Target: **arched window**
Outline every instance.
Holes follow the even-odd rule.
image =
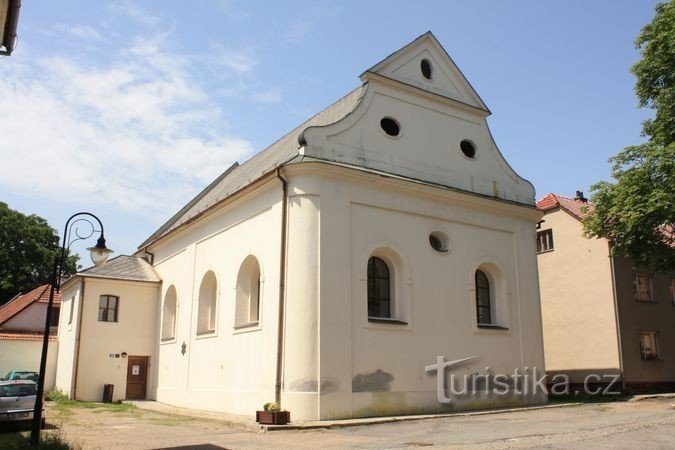
[[[477,307],[477,324],[492,324],[492,313],[491,290],[489,278],[487,276],[482,270],[476,270],[475,275],[476,309]]]
[[[215,275],[212,271],[208,271],[203,278],[200,287],[198,303],[198,315],[197,334],[211,333],[215,331],[216,321],[216,311],[217,283]]]
[[[250,254],[243,262],[240,268],[237,280],[236,296],[235,315],[235,328],[257,325],[259,322],[261,270],[257,259]]]
[[[371,256],[368,261],[367,274],[368,280],[367,284],[368,298],[368,316],[375,318],[392,318],[391,280],[389,267],[384,260],[375,256]]]
[[[162,318],[161,340],[165,341],[170,340],[175,338],[175,329],[177,305],[177,297],[175,288],[172,284],[167,291],[164,300]]]

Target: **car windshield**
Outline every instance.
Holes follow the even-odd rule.
[[[8,385],[0,386],[0,397],[14,397],[31,396],[37,394],[37,384],[24,384],[20,384]]]

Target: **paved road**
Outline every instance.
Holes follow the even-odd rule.
[[[523,411],[476,416],[467,416],[324,430],[257,432],[235,425],[216,420],[172,416],[150,411],[112,412],[87,409],[72,409],[72,414],[58,416],[52,411],[48,411],[48,420],[60,427],[63,434],[70,440],[81,444],[84,449],[137,449],[166,448],[182,446],[211,445],[203,448],[287,448],[291,449],[312,448],[354,448],[363,449],[432,447],[437,448],[474,448],[497,449],[516,448],[675,449],[675,398],[639,401],[593,404],[559,408]]]

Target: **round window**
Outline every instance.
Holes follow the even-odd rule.
[[[449,250],[448,240],[449,242],[448,236],[444,233],[439,231],[435,231],[429,234],[429,243],[432,248],[436,251],[442,253],[447,253]]]
[[[420,64],[421,74],[422,72],[423,77],[429,80],[433,79],[432,78],[432,66],[429,60],[425,59],[423,59]]]
[[[398,136],[400,133],[400,126],[398,122],[394,119],[390,117],[386,117],[381,119],[380,123],[381,127],[386,134],[390,136]]]
[[[467,157],[472,159],[475,158],[476,152],[476,148],[474,144],[470,141],[466,140],[462,140],[460,144],[460,148],[463,154]]]

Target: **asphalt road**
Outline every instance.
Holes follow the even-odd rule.
[[[169,415],[152,411],[138,410],[119,412],[91,409],[71,409],[68,414],[57,415],[55,411],[48,411],[48,421],[56,426],[68,440],[81,445],[83,449],[141,449],[177,447],[211,449],[267,448],[312,449],[322,448],[393,449],[418,447],[500,449],[512,448],[675,449],[675,399],[657,399],[634,402],[597,403],[558,408],[522,411],[484,415],[442,418],[323,430],[258,432],[233,424],[218,420]]]

